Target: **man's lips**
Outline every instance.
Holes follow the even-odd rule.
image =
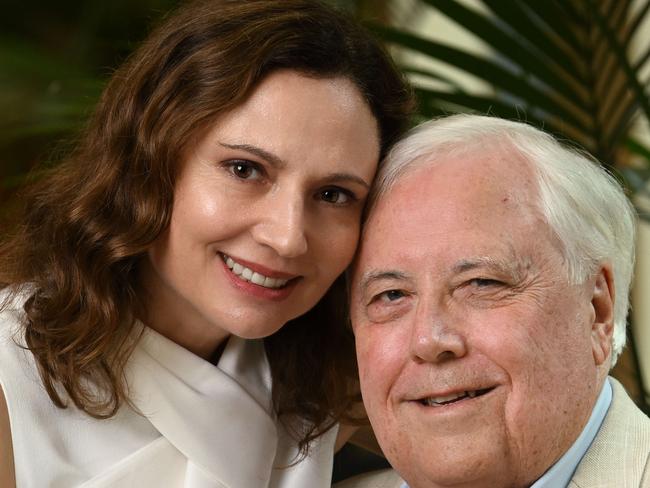
[[[473,399],[484,395],[497,388],[493,386],[492,387],[463,390],[458,390],[453,392],[441,394],[434,394],[426,395],[414,398],[410,401],[416,401],[425,406],[438,407],[453,404],[465,400]]]

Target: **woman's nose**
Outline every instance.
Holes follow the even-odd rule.
[[[274,249],[277,254],[283,257],[290,258],[297,257],[306,253],[308,248],[306,229],[305,203],[303,199],[295,196],[282,196],[276,195],[267,201],[260,210],[260,217],[252,231],[254,239],[259,243]]]

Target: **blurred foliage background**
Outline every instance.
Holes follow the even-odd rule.
[[[621,178],[635,197],[647,196],[650,173],[649,129],[650,101],[647,92],[650,76],[650,0],[329,0],[361,19],[385,41],[414,84],[420,103],[420,118],[450,113],[473,111],[526,120],[588,150]],[[122,62],[156,22],[179,2],[175,0],[88,0],[84,1],[4,0],[0,28],[0,232],[6,232],[20,203],[19,190],[36,166],[54,164],[66,153],[113,70]],[[648,402],[640,372],[637,342],[633,333],[627,352],[616,372],[647,412]],[[646,209],[639,207],[641,217],[647,219]],[[442,18],[448,23],[444,30],[438,21]]]
[[[420,119],[455,112],[481,112],[528,121],[588,150],[622,178],[636,200],[647,195],[650,175],[649,129],[650,105],[647,90],[650,78],[650,0],[328,0],[357,16],[383,39],[416,88],[420,103]],[[178,0],[88,0],[82,1],[4,0],[0,26],[0,232],[7,232],[20,204],[20,189],[30,174],[37,178],[39,166],[55,164],[65,155],[111,74],[159,19],[178,4]],[[614,372],[648,413],[648,400],[640,370],[638,341],[632,332],[629,346]],[[335,479],[342,479],[354,473],[384,466],[386,462],[348,445],[335,459]],[[648,212],[640,205],[640,217],[647,219]]]
[[[53,164],[63,155],[92,108],[109,76],[146,34],[152,24],[178,2],[170,0],[139,0],[87,1],[5,0],[0,18],[0,222],[10,221],[20,201],[14,196],[27,175],[37,164]]]

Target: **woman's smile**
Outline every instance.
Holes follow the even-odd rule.
[[[260,265],[241,260],[239,259],[235,260],[231,257],[221,253],[222,258],[232,273],[244,281],[249,282],[267,288],[276,289],[285,287],[289,281],[299,278],[299,276],[295,276],[277,271],[271,270]]]
[[[280,301],[287,299],[298,284],[302,277],[298,275],[291,275],[276,271],[272,271],[260,265],[247,262],[243,265],[241,260],[234,261],[231,257],[220,253],[222,259],[224,271],[231,280],[232,285],[242,293],[261,299]]]

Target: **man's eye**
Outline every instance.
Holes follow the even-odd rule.
[[[233,161],[227,164],[228,169],[232,175],[238,178],[247,180],[251,179],[255,180],[261,178],[261,172],[255,163],[245,161]]]
[[[403,291],[399,290],[388,290],[378,295],[377,298],[382,301],[387,303],[396,301],[402,298],[407,295]]]
[[[365,308],[368,319],[374,323],[387,323],[393,321],[398,320],[413,309],[414,302],[412,294],[408,290],[393,289],[389,289],[379,293],[374,294]]]
[[[338,205],[343,205],[355,200],[354,195],[350,192],[346,190],[339,188],[328,188],[324,189],[319,192],[319,198],[323,201],[333,204]]]
[[[469,280],[469,284],[470,284],[478,288],[484,288],[494,286],[499,286],[503,284],[503,283],[497,280],[486,278],[476,278]]]

